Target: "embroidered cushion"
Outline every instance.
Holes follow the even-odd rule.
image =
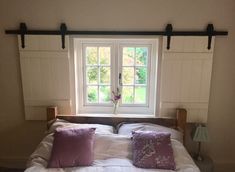
[[[132,142],[133,156],[133,163],[136,167],[145,168],[153,168],[164,169],[175,170],[175,163],[174,158],[173,151],[170,138],[170,133],[160,133],[152,131],[133,131],[132,134],[133,138]]]
[[[66,128],[57,128],[54,134],[54,138],[52,150],[50,159],[48,165],[49,168],[62,168],[67,167],[84,166],[88,166],[92,164],[94,157],[94,139],[95,129],[93,128]]]

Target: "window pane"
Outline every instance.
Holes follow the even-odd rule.
[[[123,74],[122,80],[123,84],[133,84],[134,82],[134,67],[123,67],[122,76]]]
[[[100,86],[99,98],[101,103],[109,103],[110,101],[110,86]]]
[[[97,47],[87,47],[86,50],[86,63],[89,64],[97,64]]]
[[[129,104],[133,103],[134,98],[133,93],[133,87],[129,86],[123,86],[122,91],[122,103],[125,104]]]
[[[100,47],[99,50],[100,64],[110,65],[110,47]]]
[[[144,67],[136,67],[136,68],[135,83],[138,84],[146,84],[147,76],[147,69]]]
[[[135,103],[145,104],[146,102],[146,87],[135,87]]]
[[[124,48],[123,49],[123,66],[130,66],[134,65],[135,48],[131,47],[126,47]]]
[[[87,84],[97,84],[98,82],[98,67],[87,67]]]
[[[110,67],[100,67],[100,83],[103,84],[109,84],[110,82]]]
[[[87,99],[88,103],[97,103],[98,99],[98,89],[97,91],[98,87],[96,86],[88,86],[87,89]]]
[[[148,48],[144,47],[139,47],[137,48],[136,49],[136,65],[147,65],[147,58]]]

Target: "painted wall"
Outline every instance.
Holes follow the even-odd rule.
[[[210,133],[210,141],[207,145],[206,152],[213,158],[217,165],[217,171],[226,167],[229,168],[235,165],[235,151],[234,147],[235,143],[235,117],[233,108],[235,105],[235,59],[234,55],[235,35],[235,0],[130,0],[66,0],[57,0],[53,1],[43,0],[38,1],[34,0],[0,0],[0,103],[0,163],[15,161],[15,164],[19,163],[30,154],[43,136],[46,126],[45,122],[25,121],[24,116],[23,102],[17,39],[15,35],[5,35],[3,30],[11,28],[13,29],[18,28],[19,22],[25,21],[30,28],[39,29],[54,29],[58,27],[61,22],[66,22],[69,29],[103,30],[162,30],[167,23],[172,23],[175,29],[202,29],[211,21],[218,29],[224,29],[229,31],[229,36],[216,38],[213,67],[211,93],[209,108],[208,124]]]

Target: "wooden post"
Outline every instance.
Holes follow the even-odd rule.
[[[55,119],[58,114],[57,107],[55,106],[50,106],[52,107],[48,107],[47,110],[47,121],[51,121],[51,120]]]
[[[176,120],[177,118],[176,123],[176,125],[178,129],[179,130],[183,132],[183,142],[185,145],[185,135],[187,118],[187,113],[186,109],[181,108],[177,108],[179,109],[176,109]]]

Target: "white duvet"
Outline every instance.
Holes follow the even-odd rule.
[[[150,169],[146,169],[138,168],[132,165],[131,156],[132,158],[131,151],[131,141],[128,136],[112,134],[96,134],[95,139],[95,147],[94,162],[92,166],[86,167],[62,168],[50,168],[52,169],[46,168],[48,159],[49,161],[53,140],[53,134],[49,134],[44,138],[35,151],[30,157],[28,164],[28,169],[27,167],[26,172],[172,172],[172,170]],[[179,141],[172,139],[172,143],[175,159],[176,167],[176,171],[181,172],[199,172],[199,170],[188,153],[187,152],[184,147]]]

